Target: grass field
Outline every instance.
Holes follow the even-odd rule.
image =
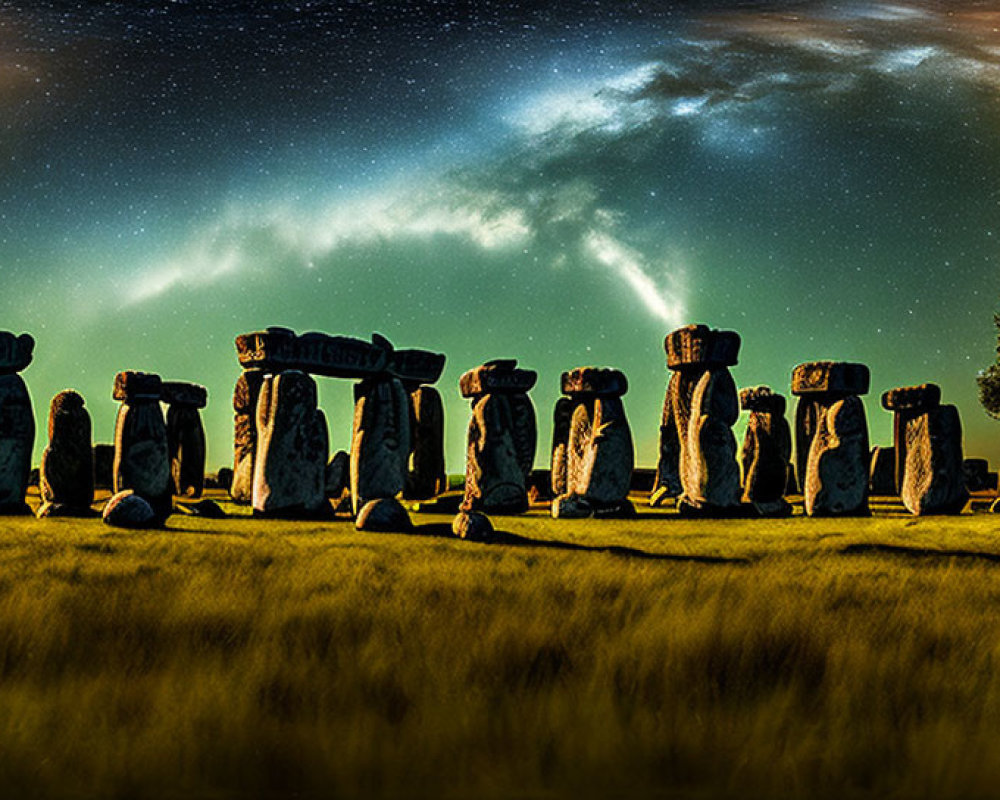
[[[684,797],[994,797],[1000,784],[1000,520],[987,514],[915,519],[897,512],[860,520],[689,521],[657,511],[628,522],[551,520],[540,507],[524,517],[493,520],[508,534],[500,544],[478,545],[444,537],[448,516],[414,514],[420,536],[357,533],[350,523],[300,523],[173,516],[164,532],[116,532],[95,521],[0,519],[0,796],[425,797],[675,796]]]

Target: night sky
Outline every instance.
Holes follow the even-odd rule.
[[[142,369],[208,386],[209,470],[231,462],[234,335],[271,325],[365,337],[377,330],[401,347],[428,347],[448,354],[440,388],[446,405],[448,471],[462,472],[468,403],[457,394],[458,375],[486,359],[513,356],[540,373],[533,395],[540,422],[539,465],[545,465],[560,371],[587,363],[624,369],[633,387],[625,399],[641,465],[652,466],[666,377],[663,336],[689,321],[738,330],[744,339],[735,382],[787,391],[793,365],[810,359],[858,360],[872,367],[872,392],[866,399],[873,444],[890,443],[890,418],[877,399],[889,387],[935,380],[962,414],[968,454],[1000,459],[1000,427],[977,406],[975,374],[995,359],[994,313],[1000,293],[1000,3],[751,3],[587,2],[548,9],[520,2],[274,2],[0,3],[0,328],[36,336],[35,361],[24,373],[40,423],[35,459],[40,458],[49,399],[60,389],[74,387],[86,397],[98,442],[113,436],[112,379],[119,369]],[[350,382],[318,379],[334,448],[349,445]]]

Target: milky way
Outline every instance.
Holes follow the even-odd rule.
[[[70,385],[86,395],[99,441],[111,438],[111,378],[121,368],[143,369],[208,385],[210,468],[229,460],[235,333],[271,325],[367,337],[377,330],[401,346],[433,348],[449,354],[441,384],[448,414],[448,469],[460,472],[467,410],[456,389],[458,374],[491,357],[514,356],[541,375],[534,396],[545,442],[560,371],[585,363],[620,367],[633,387],[626,401],[642,464],[652,464],[665,379],[662,336],[687,321],[737,329],[744,339],[736,381],[786,391],[794,364],[820,358],[860,360],[872,366],[873,387],[867,402],[874,443],[889,441],[889,420],[876,401],[884,388],[933,380],[962,411],[968,454],[1000,458],[999,432],[975,402],[975,371],[993,361],[1000,198],[1000,7],[992,3],[683,4],[590,2],[548,11],[525,3],[212,3],[189,1],[146,4],[0,3],[0,327],[37,336],[36,360],[25,375],[40,416],[53,393]],[[334,446],[347,446],[351,392],[344,382],[322,382]]]

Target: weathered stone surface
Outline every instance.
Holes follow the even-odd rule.
[[[791,507],[783,499],[787,484],[791,453],[791,431],[784,417],[784,397],[774,393],[767,387],[758,387],[752,390],[745,390],[740,394],[741,406],[752,409],[747,425],[742,451],[743,485],[742,501],[753,505],[758,513],[764,516],[784,516],[790,513]]]
[[[350,456],[346,451],[340,450],[331,457],[327,465],[325,475],[325,490],[328,498],[340,498],[350,486]]]
[[[581,367],[562,373],[561,378],[561,388],[563,393],[570,396],[578,394],[604,394],[621,396],[628,392],[628,384],[626,376],[620,370],[608,368],[588,367]]]
[[[877,447],[872,448],[870,460],[869,483],[870,494],[876,496],[897,496],[895,476],[895,449],[891,447]]]
[[[486,363],[463,374],[460,379],[460,390],[463,397],[472,398],[487,394],[507,394],[526,393],[534,386],[537,380],[536,371],[516,368],[516,359],[499,359]]]
[[[758,386],[742,389],[739,394],[741,409],[750,411],[770,414],[783,417],[786,410],[786,401],[784,396],[773,392],[769,386]]]
[[[560,397],[556,402],[553,415],[553,430],[550,468],[551,490],[554,497],[567,493],[567,451],[573,411],[579,401],[566,397]]]
[[[479,512],[458,512],[452,523],[452,530],[455,536],[469,541],[487,543],[492,541],[495,533],[492,524],[487,516]]]
[[[387,371],[393,348],[389,342],[376,334],[371,342],[352,337],[330,335],[317,332],[310,332],[301,335],[295,340],[293,360],[295,368],[312,374],[350,379],[363,378]]]
[[[206,408],[208,398],[207,389],[203,386],[192,383],[176,381],[164,381],[161,385],[161,401],[169,405],[183,406],[198,409]]]
[[[537,447],[537,425],[536,416],[533,404],[527,394],[517,393],[508,396],[511,415],[513,440],[518,462],[524,475],[525,481],[528,480],[533,470],[535,455]]]
[[[394,497],[374,499],[367,501],[357,515],[355,526],[358,531],[404,533],[412,531],[413,525],[404,507]]]
[[[205,433],[198,406],[185,404],[173,404],[168,407],[166,422],[169,458],[170,458],[172,491],[176,494],[199,498],[204,490],[205,476],[206,446]]]
[[[818,361],[799,364],[793,369],[791,393],[798,396],[818,394],[843,396],[852,395],[862,395],[868,392],[870,384],[870,372],[867,366],[859,363],[827,361]]]
[[[18,373],[31,364],[35,341],[30,334],[24,333],[18,335],[5,331],[0,331],[0,375]]]
[[[953,405],[943,405],[909,417],[905,426],[906,458],[900,496],[907,509],[915,515],[938,514],[958,514],[968,500],[962,469],[962,431],[958,411]]]
[[[161,527],[163,519],[144,498],[130,490],[123,490],[114,494],[106,504],[102,514],[104,523],[112,526],[133,529],[145,529]]]
[[[891,411],[911,411],[916,412],[938,407],[941,399],[941,391],[938,385],[930,383],[920,385],[894,388],[881,394],[881,403],[884,409]]]
[[[238,379],[234,389],[233,404],[235,412],[234,421],[234,467],[230,490],[231,497],[237,504],[248,504],[252,502],[254,471],[257,447],[256,410],[261,387],[266,373],[260,369],[250,369],[244,371]]]
[[[389,357],[386,372],[403,381],[404,385],[417,384],[431,384],[436,382],[440,377],[446,361],[445,355],[426,350],[416,349],[394,349]]]
[[[265,377],[257,403],[257,446],[253,488],[253,512],[262,515],[314,518],[330,510],[325,495],[325,472],[328,450],[328,434],[324,414],[317,409],[316,385],[311,377],[297,370],[291,370]]]
[[[17,373],[0,374],[0,514],[8,515],[31,514],[31,510],[24,501],[31,470],[31,458],[35,432],[35,422],[30,398],[25,383]]]
[[[134,399],[120,406],[116,421],[115,444],[115,455],[113,469],[113,490],[116,494],[129,489],[149,503],[160,522],[168,517],[172,509],[172,493],[169,456],[165,424],[157,395],[155,399],[129,391],[126,396],[130,396]]]
[[[144,400],[159,401],[161,396],[162,384],[160,376],[156,374],[137,371],[123,371],[116,374],[113,389],[113,399],[120,402],[132,402]]]
[[[521,513],[528,508],[525,474],[515,442],[513,417],[509,395],[503,394],[485,394],[474,402],[468,431],[465,490],[462,511],[480,510],[493,514]]]
[[[360,382],[355,388],[355,411],[353,423],[350,469],[351,493],[354,513],[358,514],[370,500],[399,497],[405,488],[411,438],[409,400],[408,394],[399,380],[388,375]]]
[[[674,371],[671,375],[664,400],[659,437],[658,460],[654,485],[650,497],[650,506],[657,507],[663,505],[668,498],[677,497],[683,492],[680,477],[680,461],[681,447],[678,423],[674,413],[674,396],[679,391],[677,384],[683,380],[681,372]]]
[[[90,516],[94,493],[94,474],[91,421],[82,396],[70,389],[56,394],[51,401],[48,423],[49,444],[42,454],[39,487],[42,503],[61,506],[58,515],[71,516],[74,509],[82,516]],[[56,513],[49,509],[48,514]]]
[[[856,396],[848,396],[829,405],[819,415],[816,433],[811,442],[806,473],[803,499],[806,513],[811,516],[865,515],[869,513],[868,505],[869,449],[867,423],[863,402]]]
[[[679,423],[687,416],[686,436],[681,440],[681,479],[683,490],[681,502],[694,511],[709,511],[719,513],[739,508],[741,489],[739,470],[736,459],[736,441],[731,429],[739,414],[738,398],[735,385],[727,368],[722,367],[704,371],[699,374],[688,401],[682,397],[675,398],[675,417]],[[682,382],[677,385],[682,392],[686,388]]]
[[[411,441],[406,480],[405,497],[413,499],[427,499],[447,490],[444,449],[444,410],[440,395],[433,387],[423,386],[409,392],[410,424]]]
[[[686,326],[673,331],[666,336],[664,345],[667,355],[667,367],[673,370],[692,368],[703,369],[734,366],[737,362],[741,340],[737,332],[713,329],[701,324]]]
[[[551,517],[558,519],[573,519],[588,518],[593,516],[594,509],[586,499],[578,495],[563,495],[554,499],[551,508]]]
[[[966,489],[971,492],[989,490],[989,467],[987,459],[977,458],[966,458],[963,462],[963,472],[965,481]]]
[[[296,336],[293,330],[280,327],[270,327],[264,330],[238,335],[235,340],[239,363],[244,369],[259,368],[271,372],[277,372],[295,367],[297,361],[296,344]]]
[[[554,516],[590,513],[603,509],[620,508],[627,500],[634,463],[634,451],[631,433],[620,396],[611,394],[588,395],[574,409],[567,446],[566,493],[553,504],[552,512]],[[582,503],[570,502],[578,498]]]
[[[113,488],[114,474],[114,455],[115,449],[113,444],[100,443],[93,446],[94,482],[95,488],[109,489]]]

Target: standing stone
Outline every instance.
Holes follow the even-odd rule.
[[[940,405],[940,388],[933,384],[897,388],[882,394],[882,406],[894,413],[894,429],[899,493],[906,508],[915,515],[960,513],[968,499],[963,470],[962,433],[958,411],[953,405]]]
[[[877,446],[872,449],[870,459],[869,488],[870,494],[874,496],[897,496],[895,477],[895,447],[881,447]]]
[[[91,507],[94,497],[94,479],[91,419],[84,405],[84,398],[75,391],[67,390],[56,394],[51,401],[48,425],[49,446],[43,452],[40,468],[40,494],[42,503],[38,516],[93,516]]]
[[[574,400],[568,397],[560,397],[556,402],[553,415],[553,431],[551,452],[550,473],[551,492],[555,498],[567,492],[567,471],[568,455],[567,451],[574,409],[576,404]]]
[[[447,480],[444,455],[444,414],[443,405],[439,392],[431,386],[419,386],[409,391],[411,445],[406,483],[405,497],[413,499],[428,499],[447,490]]]
[[[672,413],[680,447],[679,470],[682,494],[677,508],[684,514],[726,516],[738,513],[742,491],[736,455],[736,441],[731,429],[739,415],[739,400],[729,368],[737,363],[741,337],[736,332],[710,329],[703,325],[690,325],[671,332],[666,338],[667,366],[679,376],[670,383]]]
[[[562,390],[575,405],[566,450],[566,491],[552,502],[553,517],[616,516],[633,516],[634,510],[628,498],[634,464],[634,449],[630,430],[621,398],[628,388],[624,374],[617,370],[583,367],[562,374]]]
[[[161,378],[156,374],[131,371],[116,374],[113,393],[114,399],[122,403],[117,416],[115,438],[115,450],[113,490],[116,494],[130,489],[149,504],[160,524],[167,519],[172,509],[172,492],[166,428],[160,406]]]
[[[356,516],[370,500],[398,498],[405,490],[410,442],[410,421],[409,398],[400,379],[387,375],[381,375],[363,381],[355,386],[355,408],[350,459],[350,475],[353,510]]]
[[[168,405],[166,421],[168,444],[171,466],[172,489],[175,494],[199,498],[204,490],[206,451],[205,433],[199,411],[207,405],[207,388],[196,384],[177,382],[163,382],[161,389],[161,400]]]
[[[297,370],[289,370],[276,375],[267,375],[261,387],[257,405],[257,447],[253,489],[253,508],[256,515],[292,518],[312,518],[326,516],[330,509],[325,496],[325,473],[328,450],[328,435],[324,414],[317,409],[317,395],[315,382],[311,377]]]
[[[828,516],[869,515],[868,492],[870,460],[867,421],[863,403],[858,396],[869,391],[870,373],[865,365],[847,362],[819,361],[801,364],[795,367],[792,376],[792,393],[799,397],[797,410],[795,439],[797,469],[802,485],[805,512],[811,516]]]
[[[784,396],[772,392],[768,386],[761,386],[740,391],[740,408],[750,411],[742,451],[743,485],[742,502],[752,504],[760,516],[788,516],[791,512],[791,506],[784,499],[791,463],[791,432],[784,415],[786,405]]]
[[[333,499],[340,499],[349,488],[350,484],[350,456],[346,451],[338,450],[330,459],[327,465],[325,475],[325,489],[327,497]]]
[[[988,460],[980,458],[966,458],[963,462],[963,472],[965,479],[965,484],[968,491],[973,492],[984,491],[990,489],[989,469]]]
[[[681,372],[673,372],[668,383],[662,413],[659,437],[658,460],[654,485],[650,498],[650,506],[657,507],[663,505],[667,499],[680,496],[683,490],[680,477],[680,467],[681,449],[679,427],[674,412],[674,398],[680,393],[677,385],[682,379]]]
[[[98,443],[93,446],[93,468],[95,488],[106,489],[112,489],[114,480],[114,457],[115,449],[113,444]]]
[[[5,331],[0,331],[0,515],[30,514],[31,510],[25,501],[25,497],[31,471],[31,460],[35,430],[35,423],[30,397],[23,379],[17,374],[31,363],[35,340],[28,334],[15,335]]]
[[[462,396],[472,399],[472,418],[468,429],[465,493],[461,509],[466,512],[477,510],[489,513],[521,513],[528,508],[527,481],[537,439],[533,405],[526,394],[536,383],[537,375],[534,371],[517,368],[514,359],[493,360],[464,374],[459,381]]]
[[[261,387],[264,381],[265,373],[262,369],[251,368],[244,371],[238,379],[234,389],[233,400],[234,414],[234,460],[233,477],[230,489],[231,498],[238,504],[250,504],[252,500],[257,444],[256,411]]]

